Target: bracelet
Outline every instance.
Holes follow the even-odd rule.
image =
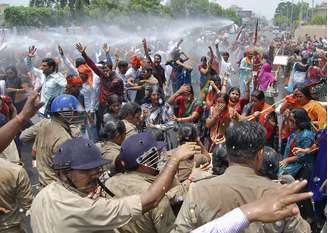
[[[187,179],[190,183],[194,182],[192,181],[192,177],[190,175]]]
[[[18,115],[16,115],[15,119],[21,124],[23,124],[25,120],[20,116]]]

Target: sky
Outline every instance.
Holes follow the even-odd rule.
[[[211,0],[218,3],[224,7],[226,8],[231,6],[232,5],[237,5],[241,7],[246,10],[251,10],[258,14],[262,16],[264,16],[268,19],[272,19],[274,14],[275,9],[281,0]],[[29,1],[30,0],[0,0],[0,3],[9,3],[15,5],[28,5]],[[314,0],[315,5],[316,4],[321,2],[321,0]],[[312,5],[312,0],[305,0],[303,1],[308,2]],[[296,3],[297,2],[302,0],[289,0],[292,1]]]

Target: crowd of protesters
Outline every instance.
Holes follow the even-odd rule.
[[[244,36],[232,41],[221,33],[215,41],[210,41],[203,57],[189,56],[183,49],[184,39],[169,45],[166,52],[157,52],[156,41],[141,40],[139,46],[144,52],[111,47],[105,42],[101,48],[102,52],[94,56],[95,51],[78,42],[70,47],[56,47],[57,54],[50,57],[43,56],[49,51],[39,51],[33,44],[28,48],[24,58],[1,69],[0,94],[0,169],[0,232],[24,232],[21,222],[23,215],[28,214],[33,232],[192,232],[319,232],[325,225],[327,162],[326,61],[327,39],[307,36],[303,41],[289,37],[276,38],[271,42],[262,37],[256,42],[264,47],[254,47],[255,42]],[[21,148],[31,143],[30,157],[34,162],[38,175],[33,195],[30,179],[23,168]],[[276,61],[279,56],[288,56],[288,61],[283,65]]]

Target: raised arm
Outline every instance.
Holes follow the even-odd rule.
[[[150,63],[153,64],[153,62],[149,54],[149,50],[147,44],[146,39],[143,39],[142,43],[143,41],[143,46],[145,55]]]
[[[86,54],[85,49],[86,51],[86,47],[81,44],[82,43],[77,43],[76,45],[75,43],[75,48],[80,52],[82,56],[85,60],[87,64],[100,78],[104,78],[105,76],[105,75],[95,64],[90,57]]]
[[[40,103],[40,97],[38,92],[37,91],[33,91],[31,95],[29,97],[21,112],[14,118],[2,127],[0,129],[0,152],[2,152],[11,142],[16,136],[20,130],[25,121],[33,117],[38,110],[43,104],[44,103]]]
[[[220,64],[222,59],[219,48],[219,43],[216,43],[215,46],[216,50],[216,54],[218,58],[219,62]]]
[[[185,92],[186,92],[190,91],[190,87],[186,85],[182,85],[178,91],[176,91],[172,96],[171,95],[167,101],[167,103],[171,105],[175,105],[176,103],[176,98]]]
[[[35,57],[37,49],[35,46],[30,46],[32,47],[29,47],[27,56],[24,60],[26,65],[28,69],[39,81],[41,83],[43,82],[42,77],[43,73],[42,70],[38,69],[37,68],[33,66],[32,62],[32,58]]]
[[[68,75],[78,76],[76,75],[78,75],[78,71],[77,70],[69,59],[64,55],[64,51],[62,47],[59,44],[58,46],[58,50],[61,57],[63,61],[63,63],[68,70]]]
[[[108,43],[104,43],[103,46],[104,53],[105,51],[107,65],[108,65],[112,67],[113,67],[113,63],[110,53],[110,47],[106,44]]]

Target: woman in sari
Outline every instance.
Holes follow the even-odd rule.
[[[170,116],[174,115],[174,113],[170,105],[164,103],[163,99],[160,92],[157,88],[152,88],[152,90],[149,97],[146,101],[146,103],[141,106],[141,107],[143,111],[143,118],[147,127],[157,125],[164,124],[168,122]]]
[[[192,87],[189,85],[182,85],[179,90],[167,100],[167,103],[177,108],[177,112],[176,115],[173,115],[169,118],[173,121],[180,122],[184,122],[197,123],[200,118],[201,114],[203,110],[202,108],[202,104],[199,100],[195,99],[194,98],[194,93]]]
[[[246,86],[246,96],[240,99],[240,89],[236,87],[232,87],[224,96],[223,99],[219,98],[214,106],[211,107],[209,117],[206,121],[206,127],[210,129],[210,140],[211,140],[210,144],[216,143],[218,141],[224,138],[224,131],[229,125],[230,121],[238,121],[242,112],[244,106],[248,103],[249,99],[249,80]],[[223,87],[227,84],[224,83]]]
[[[244,58],[241,60],[239,70],[240,68],[240,75],[239,84],[242,97],[243,96],[245,95],[246,87],[246,82],[249,77],[252,77],[252,66],[253,62],[252,59],[253,55],[250,49],[248,48],[246,51]],[[251,85],[251,90],[253,87],[251,83]]]

